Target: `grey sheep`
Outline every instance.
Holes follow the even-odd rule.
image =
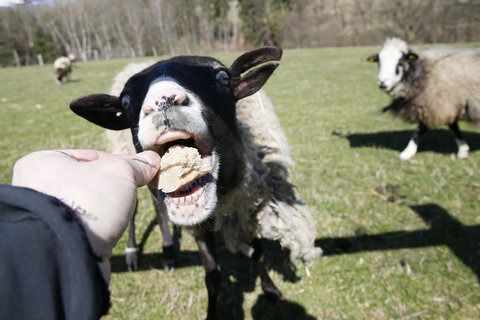
[[[428,130],[447,124],[455,136],[458,147],[457,158],[464,158],[468,156],[469,146],[463,138],[458,127],[458,120],[464,120],[476,123],[480,122],[480,49],[433,48],[425,51],[419,51],[411,47],[404,41],[398,38],[388,38],[379,53],[366,58],[371,62],[378,62],[379,67],[378,72],[377,83],[380,89],[385,92],[393,99],[390,105],[382,110],[391,111],[405,120],[412,123],[418,123],[418,127],[412,137],[407,146],[399,155],[400,159],[409,159],[415,155],[421,138]]]

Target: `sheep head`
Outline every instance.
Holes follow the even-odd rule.
[[[399,98],[400,93],[404,93],[404,90],[400,90],[403,83],[405,83],[408,79],[409,71],[413,70],[415,61],[418,59],[418,55],[410,48],[408,46],[406,42],[398,38],[388,38],[379,53],[368,57],[366,61],[373,62],[377,62],[379,67],[378,70],[377,83],[379,88],[388,94],[393,98]]]
[[[244,173],[243,144],[238,130],[235,106],[237,101],[258,91],[266,82],[279,64],[270,62],[281,59],[282,50],[274,47],[264,47],[243,54],[228,68],[219,61],[209,57],[181,56],[158,62],[130,78],[126,83],[122,92],[118,97],[105,94],[94,94],[78,98],[71,103],[70,107],[77,114],[96,124],[108,129],[118,130],[130,128],[137,151],[153,150],[163,156],[169,147],[180,144],[196,148],[200,154],[203,161],[209,164],[213,169],[210,173],[171,193],[164,193],[159,190],[159,199],[164,211],[174,223],[187,226],[197,225],[208,219],[241,181]]]

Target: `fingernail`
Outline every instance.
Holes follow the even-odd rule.
[[[155,168],[158,168],[160,165],[160,157],[156,152],[150,151],[144,151],[144,152],[137,154],[137,156],[144,160],[151,166]]]

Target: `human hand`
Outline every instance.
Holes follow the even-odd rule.
[[[121,156],[93,150],[58,150],[56,151],[40,151],[32,153],[18,160],[14,168],[12,185],[27,187],[58,198],[71,207],[79,218],[85,229],[93,250],[98,255],[104,259],[100,266],[108,284],[110,277],[110,270],[109,259],[112,254],[112,250],[126,229],[135,209],[137,194],[137,188],[150,182],[159,169],[160,157],[156,152],[146,151],[133,156]]]

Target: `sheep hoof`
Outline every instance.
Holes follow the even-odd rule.
[[[406,153],[407,152],[402,152],[401,154],[400,152],[399,159],[402,160],[408,160],[412,158],[414,154]]]
[[[139,256],[138,252],[139,250],[138,246],[133,248],[127,248],[125,249],[126,253],[125,258],[127,266],[129,272],[133,272],[138,271],[138,266]]]
[[[164,267],[165,271],[174,271],[175,267],[175,249],[174,245],[170,245],[166,246],[162,246],[162,252],[163,250],[162,257],[162,263]]]
[[[271,302],[276,305],[282,305],[286,303],[287,301],[283,296],[281,292],[276,288],[271,287],[269,288],[263,288],[264,293],[266,298]]]
[[[468,156],[469,150],[469,146],[465,144],[461,145],[460,144],[457,154],[457,158],[462,159],[467,158]]]
[[[418,145],[413,141],[415,140],[411,139],[408,144],[406,148],[400,153],[399,158],[399,159],[403,160],[407,160],[411,158],[416,154],[418,147]]]

